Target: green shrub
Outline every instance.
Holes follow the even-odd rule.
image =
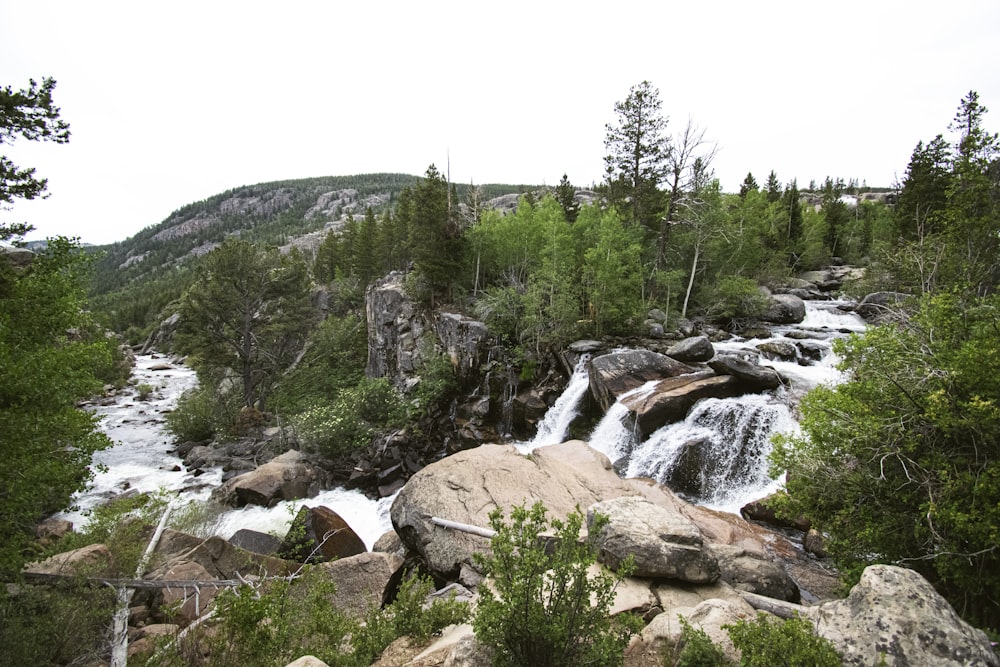
[[[136,388],[138,400],[143,401],[148,400],[154,391],[154,387],[150,384],[142,383],[137,386]]]
[[[588,576],[588,568],[597,561],[592,543],[578,541],[583,518],[578,510],[565,519],[546,521],[544,507],[538,502],[529,511],[523,505],[512,509],[509,524],[504,522],[503,511],[499,508],[490,514],[490,524],[497,533],[491,540],[491,552],[488,556],[476,555],[476,561],[484,575],[491,578],[492,586],[483,586],[473,624],[477,637],[495,650],[495,664],[504,667],[559,667],[569,665],[621,665],[628,639],[641,625],[641,620],[629,615],[609,616],[616,585],[629,572],[629,564],[615,575],[605,572]],[[539,536],[551,526],[556,534],[548,545]],[[596,533],[606,518],[598,517]]]
[[[363,380],[355,387],[341,392],[332,403],[314,405],[292,419],[298,438],[306,447],[317,450],[329,457],[336,458],[343,456],[358,448],[368,445],[378,430],[401,427],[406,421],[406,408],[401,396],[385,378]]]
[[[735,276],[728,276],[723,278],[709,290],[709,294],[702,298],[706,306],[706,314],[715,321],[726,322],[736,320],[757,318],[764,313],[768,306],[768,299],[761,291],[755,280]]]
[[[760,613],[754,621],[740,620],[734,625],[724,625],[734,645],[741,653],[741,667],[838,667],[842,664],[839,656],[829,641],[814,634],[812,623],[803,617],[783,620],[772,619],[766,614]]]
[[[166,415],[167,428],[178,441],[205,441],[213,438],[217,428],[212,391],[205,388],[196,388],[185,392],[180,396],[174,409]]]
[[[665,667],[728,667],[733,664],[726,656],[720,647],[713,643],[705,631],[699,628],[694,628],[685,617],[678,617],[682,627],[680,638],[664,660]]]

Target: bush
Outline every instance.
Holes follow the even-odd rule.
[[[798,618],[782,620],[772,620],[767,614],[759,613],[755,621],[740,620],[734,625],[723,625],[736,648],[741,651],[741,667],[841,667],[842,661],[829,641],[814,634],[812,623],[806,619]]]
[[[205,441],[214,438],[216,427],[212,394],[207,388],[196,388],[185,392],[180,396],[174,409],[166,415],[167,428],[178,441]]]
[[[503,521],[503,511],[499,508],[490,514],[490,524],[497,533],[491,540],[491,555],[476,555],[476,562],[494,585],[480,587],[480,599],[473,624],[478,639],[495,650],[495,664],[504,667],[560,667],[568,665],[621,665],[628,639],[641,625],[641,620],[628,614],[611,619],[610,612],[617,583],[628,574],[630,563],[615,575],[605,572],[595,575],[588,574],[588,568],[597,561],[592,543],[578,541],[583,518],[579,511],[570,514],[565,521],[545,519],[546,509],[538,502],[529,510],[522,506],[512,508],[509,525]],[[550,524],[556,534],[548,545],[540,537]],[[598,517],[595,533],[606,518]]]
[[[736,320],[757,318],[765,312],[768,306],[768,300],[761,292],[757,283],[753,280],[736,276],[728,276],[723,278],[711,289],[709,294],[703,302],[710,305],[706,307],[706,315],[714,320],[727,323]]]
[[[293,421],[297,436],[305,446],[319,451],[328,457],[337,458],[347,455],[354,450],[368,445],[378,430],[403,426],[406,418],[406,408],[402,398],[385,378],[363,380],[356,387],[341,392],[333,403],[315,405],[296,416]]]
[[[227,396],[219,394],[218,390],[206,385],[186,391],[180,396],[174,409],[166,415],[167,429],[180,442],[192,441],[199,442],[210,440],[220,433],[230,434],[237,429],[240,412],[239,398],[234,395]]]
[[[224,591],[216,598],[216,624],[214,628],[200,630],[182,646],[173,643],[158,652],[149,664],[165,667],[169,665],[261,667],[288,663],[304,654],[312,654],[332,667],[364,667],[371,664],[397,637],[408,635],[419,641],[424,641],[447,625],[463,622],[468,616],[467,605],[451,600],[438,600],[429,605],[424,603],[434,584],[427,577],[409,577],[404,581],[394,602],[385,608],[372,610],[361,624],[329,604],[336,587],[320,567],[307,567],[298,579],[271,579],[254,588],[248,585]]]
[[[726,656],[720,647],[713,643],[710,638],[704,630],[692,627],[685,617],[679,617],[682,628],[680,637],[670,654],[666,656],[664,663],[665,667],[728,667],[733,664]]]

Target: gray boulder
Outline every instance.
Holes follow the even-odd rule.
[[[598,559],[610,567],[617,568],[631,555],[635,560],[635,576],[674,579],[692,583],[708,583],[718,579],[720,573],[717,559],[705,546],[701,533],[695,524],[679,514],[640,498],[632,497],[620,497],[592,504],[587,512],[588,529],[593,529],[596,514],[608,516],[608,522],[596,534],[592,532],[590,536],[598,552]]]
[[[404,561],[399,555],[381,552],[369,552],[318,564],[324,573],[335,582],[335,590],[331,602],[333,607],[357,619],[363,619],[371,610],[379,608],[388,601],[389,595],[399,582]]]
[[[805,317],[805,306],[804,302],[800,297],[790,294],[775,294],[770,296],[771,303],[760,319],[764,321],[776,324],[796,324],[802,322]]]
[[[762,552],[731,545],[712,545],[712,551],[717,558],[721,572],[721,578],[737,590],[750,592],[773,598],[795,602],[800,600],[799,587],[787,572],[779,565]]]
[[[621,399],[622,404],[630,410],[630,417],[638,428],[637,436],[641,439],[666,424],[682,420],[693,405],[703,398],[723,398],[740,394],[739,381],[734,377],[726,375],[715,375],[710,370],[666,379],[658,382],[650,392],[633,395]]]
[[[225,483],[215,492],[215,496],[228,504],[239,507],[249,504],[259,505],[269,507],[282,500],[288,500],[314,496],[319,490],[323,477],[322,472],[311,464],[302,452],[290,450],[253,470],[233,478]]]
[[[830,640],[841,655],[845,665],[858,666],[879,664],[883,656],[888,666],[948,666],[971,665],[996,666],[1000,663],[985,633],[968,625],[919,573],[904,568],[886,565],[868,566],[846,599],[824,603],[817,608],[814,619],[817,634]]]
[[[696,369],[665,355],[643,349],[632,349],[613,352],[590,359],[588,368],[592,395],[604,411],[608,410],[621,395],[651,380],[659,380],[695,372]]]
[[[280,551],[282,557],[300,562],[316,563],[352,556],[366,552],[367,548],[363,541],[339,514],[333,510],[324,506],[302,507],[293,520],[287,534],[281,544]]]
[[[730,355],[717,355],[708,365],[719,375],[730,375],[737,378],[747,391],[763,391],[777,388],[782,385],[781,376],[772,368],[758,365],[736,356]]]
[[[714,348],[707,335],[701,336],[689,337],[682,340],[670,347],[666,352],[667,356],[682,362],[705,362],[710,360],[715,354]]]

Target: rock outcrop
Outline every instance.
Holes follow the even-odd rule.
[[[251,471],[233,478],[222,485],[214,494],[225,503],[238,507],[251,504],[269,507],[282,500],[289,500],[314,496],[319,492],[323,478],[323,472],[313,465],[304,454],[296,450],[290,450]]]
[[[715,555],[705,548],[700,530],[690,521],[681,515],[654,504],[643,498],[625,496],[595,503],[587,510],[588,530],[601,562],[616,569],[630,556],[634,559],[635,576],[663,579],[674,579],[691,583],[709,583],[719,578],[719,565]],[[595,533],[595,518],[599,515],[607,516],[607,522]]]
[[[846,599],[821,604],[812,614],[817,634],[830,640],[841,655],[845,665],[856,666],[879,664],[884,655],[885,664],[891,666],[933,665],[943,667],[966,665],[1000,666],[1000,659],[993,651],[985,633],[968,625],[920,574],[912,570],[888,565],[878,565],[867,568]]]
[[[649,563],[643,565],[648,576],[706,582],[727,574],[718,568],[715,544],[739,547],[739,557],[758,560],[780,559],[808,571],[812,567],[789,540],[751,524],[739,517],[686,503],[665,487],[650,480],[624,480],[615,473],[607,457],[579,441],[572,441],[537,449],[529,456],[523,456],[512,446],[487,445],[450,456],[424,468],[411,478],[392,504],[391,516],[396,532],[407,547],[421,557],[431,571],[443,579],[473,577],[473,554],[487,551],[490,543],[484,538],[434,525],[432,517],[484,527],[489,525],[489,513],[499,506],[508,514],[511,507],[541,502],[553,517],[563,518],[575,510],[586,511],[597,503],[617,500],[626,507],[645,507],[657,529],[618,527],[619,532],[637,534],[648,532],[654,537],[663,525],[677,526],[677,539],[664,545],[655,542],[648,547]],[[773,572],[754,571],[742,560],[728,568],[734,584],[745,590],[794,591],[795,583],[790,576],[786,581]],[[699,551],[691,557],[696,566],[680,568],[672,562],[653,564],[657,553],[672,551]],[[604,558],[612,563],[633,546],[620,547],[625,542],[616,537],[608,542]],[[837,583],[830,577],[815,594],[828,594]],[[811,579],[815,588],[824,579],[821,572]],[[795,599],[797,592],[787,592],[784,596]],[[695,549],[699,533],[702,547]],[[799,577],[791,565],[787,570]]]
[[[633,349],[613,352],[594,357],[589,362],[589,376],[591,387],[591,394],[605,413],[621,395],[652,380],[661,380],[694,373],[697,369],[665,355],[643,349]]]

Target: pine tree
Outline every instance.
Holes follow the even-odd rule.
[[[668,120],[662,116],[659,91],[646,80],[630,89],[626,100],[615,103],[616,123],[606,125],[605,146],[607,153],[604,159],[606,169],[605,186],[609,201],[628,215],[631,224],[656,229],[664,204],[660,186],[667,176],[671,151],[670,139],[666,132]]]
[[[771,203],[775,202],[781,199],[782,193],[782,189],[781,184],[775,171],[773,169],[769,175],[765,188],[767,193],[767,200]]]
[[[564,173],[560,182],[555,189],[555,193],[556,199],[562,207],[567,222],[571,223],[575,222],[579,213],[579,205],[575,200],[576,189],[569,180],[567,174]]]
[[[452,290],[458,278],[463,260],[462,234],[456,210],[449,210],[449,185],[433,164],[426,171],[424,179],[414,190],[412,216],[410,230],[410,243],[413,254],[414,269],[424,282],[428,290],[427,299],[432,306],[439,295],[450,301]]]
[[[759,187],[751,172],[749,172],[741,185],[739,192],[739,196],[741,199],[745,199],[748,193],[758,191]]]

